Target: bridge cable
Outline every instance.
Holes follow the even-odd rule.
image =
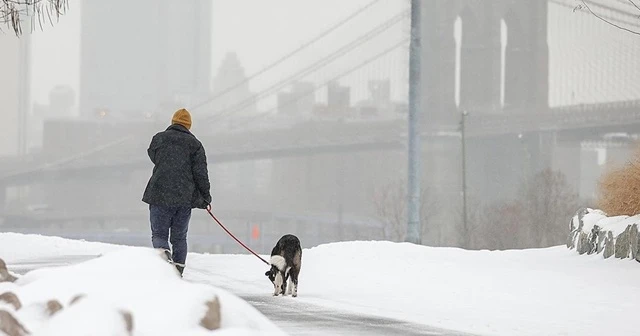
[[[386,31],[409,15],[409,9],[398,14],[379,25],[375,28],[343,46],[338,50],[309,66],[267,88],[248,98],[243,100],[229,108],[211,116],[205,119],[207,121],[218,121],[219,117],[224,117],[239,111],[249,106],[259,99],[270,95],[277,92],[288,85],[293,81],[300,79],[322,68],[361,45],[367,42]]]
[[[270,115],[279,108],[288,106],[295,103],[303,98],[313,94],[333,81],[337,80],[354,72],[367,65],[379,59],[409,42],[409,38],[406,38],[361,63],[356,66],[351,68],[328,80],[319,86],[302,94],[294,99],[288,101],[282,105],[274,107],[258,115],[254,116],[254,118],[247,120],[234,126],[234,127],[241,126],[246,126],[260,119]]]
[[[199,108],[225,95],[268,71],[273,68],[281,64],[306,48],[320,40],[363,13],[381,0],[374,0],[360,8],[344,19],[340,21],[294,50],[286,54],[274,62],[249,76],[240,82],[233,85],[220,92],[217,93],[212,97],[200,103],[190,107],[189,109],[194,110]]]

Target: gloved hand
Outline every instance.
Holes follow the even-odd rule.
[[[203,198],[199,205],[197,207],[200,209],[210,209],[211,205],[211,196],[210,195],[203,197]]]
[[[200,209],[207,209],[210,205],[210,203],[203,200],[204,201],[199,202],[196,207]]]

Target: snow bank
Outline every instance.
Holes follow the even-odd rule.
[[[10,291],[16,294],[22,303],[22,308],[17,310],[6,304],[0,308],[9,311],[28,329],[35,335],[232,335],[242,334],[263,335],[279,335],[283,333],[265,317],[244,301],[224,290],[203,284],[195,284],[182,280],[174,267],[167,263],[158,251],[148,248],[129,247],[116,249],[92,260],[69,266],[38,269],[28,273],[14,283],[0,283],[0,293]],[[94,254],[111,248],[99,244],[54,240],[74,252],[86,254]],[[219,311],[220,329],[214,332],[208,330],[201,326],[201,321],[205,315]],[[46,247],[52,240],[39,237],[21,237],[22,241],[31,240],[30,247]],[[63,306],[61,310],[51,315],[51,304],[56,302]],[[0,257],[9,245],[0,243]],[[6,234],[0,234],[0,241],[6,243]],[[210,310],[207,302],[214,307]],[[214,304],[216,299],[219,307]]]
[[[623,261],[602,263],[598,258],[579,256],[563,247],[540,249],[504,251],[469,251],[451,248],[433,248],[403,243],[379,242],[347,242],[323,245],[303,251],[298,298],[284,298],[346,311],[382,316],[438,327],[469,332],[475,334],[498,335],[635,335],[637,330],[632,322],[640,308],[640,293],[637,289],[637,280],[640,276],[640,266],[635,262]],[[238,294],[255,295],[269,295],[272,284],[264,277],[265,267],[254,256],[197,255],[190,255],[191,268],[187,276],[195,281],[219,283]],[[593,290],[605,287],[607,291]]]
[[[605,259],[614,256],[617,258],[631,258],[640,260],[640,237],[639,233],[640,215],[632,216],[617,216],[607,217],[605,213],[599,210],[584,208],[578,211],[571,221],[570,231],[567,242],[568,249],[574,249],[580,254],[602,254]]]
[[[58,237],[16,233],[2,232],[0,235],[0,257],[4,259],[7,263],[15,263],[22,260],[32,260],[46,258],[52,258],[60,256],[98,256],[105,253],[121,249],[127,247],[116,245],[93,242],[89,243],[81,240],[71,240]]]
[[[323,245],[303,250],[298,298],[282,297],[283,301],[296,300],[302,304],[314,304],[337,310],[388,317],[442,328],[491,335],[636,335],[637,328],[634,323],[636,311],[640,311],[640,292],[637,284],[640,277],[640,264],[628,259],[613,259],[604,263],[598,255],[580,256],[562,246],[544,249],[497,251],[468,251],[451,248],[433,248],[403,243],[377,242],[347,242]],[[267,321],[242,301],[224,291],[203,285],[213,284],[237,295],[271,295],[272,285],[264,275],[267,267],[252,255],[220,255],[190,254],[185,274],[186,281],[180,281],[151,259],[143,268],[126,265],[136,258],[138,264],[147,259],[144,255],[133,255],[124,250],[75,266],[33,272],[21,279],[18,289],[9,287],[30,303],[19,318],[28,319],[27,312],[30,308],[35,316],[43,309],[36,304],[50,297],[58,298],[66,306],[63,311],[74,314],[68,304],[68,298],[78,292],[90,293],[97,306],[111,309],[108,318],[118,320],[112,309],[125,309],[132,312],[135,327],[149,331],[155,326],[152,318],[160,318],[157,327],[167,328],[169,318],[191,326],[204,311],[202,303],[213,295],[219,295],[222,308],[233,310],[219,334],[254,334],[250,328],[271,328]],[[110,264],[126,257],[127,261],[108,267],[122,269],[127,276],[111,274],[97,262],[114,257]],[[65,277],[65,269],[97,282],[93,285]],[[70,246],[77,243],[85,246],[83,254],[93,254],[94,243],[68,242]],[[22,246],[38,246],[40,239],[23,237]],[[0,255],[9,247],[0,233]],[[171,301],[181,309],[166,309]],[[170,283],[166,285],[155,284],[155,278]],[[49,292],[45,281],[56,285]],[[252,320],[252,327],[245,326],[243,320]],[[200,283],[193,288],[188,282]],[[42,297],[46,292],[56,295]]]

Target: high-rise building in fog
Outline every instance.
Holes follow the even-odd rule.
[[[178,106],[196,103],[208,97],[211,74],[211,0],[174,1],[164,0],[108,0],[87,0],[82,3],[81,26],[81,55],[80,114],[84,117],[93,117],[104,113],[133,118],[159,112],[164,113]]]
[[[2,76],[0,83],[0,125],[0,134],[2,134],[2,141],[0,141],[0,157],[25,154],[27,150],[27,120],[30,106],[29,97],[29,45],[30,41],[27,33],[18,38],[8,31],[0,34],[0,72]]]
[[[236,52],[228,52],[223,60],[213,80],[213,95],[217,98],[212,100],[210,105],[209,110],[215,113],[221,113],[225,115],[252,115],[256,113],[257,108],[256,100],[253,93],[250,91],[249,82],[244,68]]]

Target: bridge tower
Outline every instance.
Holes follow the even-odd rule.
[[[547,37],[547,1],[520,1],[510,0],[505,2],[506,7],[502,10],[506,31],[506,42],[504,58],[504,105],[508,108],[523,108],[527,111],[529,107],[539,110],[548,108],[549,52]]]
[[[548,86],[547,1],[496,0],[492,1],[468,0],[426,0],[423,9],[423,116],[424,130],[458,130],[463,111],[468,111],[470,118],[480,118],[484,115],[511,115],[519,113],[540,113],[548,110]],[[551,160],[547,153],[551,147],[538,145],[547,141],[528,141],[533,138],[542,140],[547,135],[529,134],[524,137],[480,137],[467,140],[466,172],[468,179],[468,196],[493,197],[490,201],[511,196],[526,176],[531,174]],[[426,185],[440,200],[436,216],[426,225],[431,226],[447,223],[433,229],[424,242],[433,245],[454,245],[464,243],[457,239],[457,228],[450,218],[462,217],[462,160],[460,136],[432,136],[423,146],[423,166]]]
[[[426,115],[422,120],[429,125],[458,123],[460,119],[460,110],[477,111],[484,113],[503,113],[503,108],[525,112],[531,108],[548,108],[548,58],[547,31],[547,1],[494,0],[490,2],[473,0],[426,0],[423,9],[423,71],[424,107]]]

